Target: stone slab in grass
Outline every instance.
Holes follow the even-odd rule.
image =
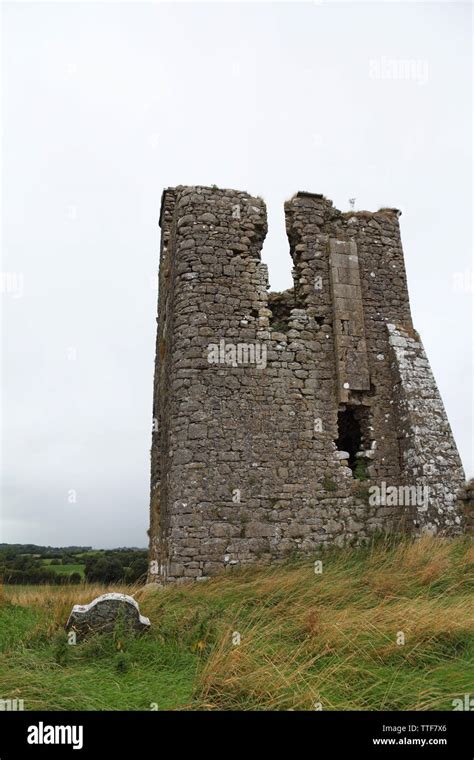
[[[98,633],[111,633],[119,627],[126,633],[140,633],[150,629],[150,622],[148,618],[140,614],[139,605],[133,597],[119,593],[108,593],[98,597],[86,605],[74,605],[66,624],[66,630],[75,632],[79,640]]]

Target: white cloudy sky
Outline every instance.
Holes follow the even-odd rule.
[[[2,5],[3,271],[23,274],[16,292],[3,285],[3,453],[1,541],[104,546],[146,545],[152,392],[159,239],[158,216],[162,188],[178,184],[210,184],[247,190],[266,199],[270,229],[263,251],[273,290],[291,286],[291,264],[284,230],[283,201],[299,189],[325,193],[344,211],[355,196],[357,208],[399,207],[403,212],[401,223],[414,321],[428,352],[468,474],[473,475],[471,460],[471,290],[462,275],[471,265],[471,72],[471,8],[469,3],[192,3],[91,3],[7,3]],[[389,78],[391,61],[412,61],[409,78]],[[71,489],[77,492],[76,504],[68,501]]]

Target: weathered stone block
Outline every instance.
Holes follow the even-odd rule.
[[[119,627],[127,633],[142,633],[150,628],[150,622],[148,618],[141,615],[138,604],[133,597],[119,593],[109,593],[98,597],[86,605],[74,605],[66,625],[66,630],[75,632],[79,641],[88,636],[99,633],[112,633]]]

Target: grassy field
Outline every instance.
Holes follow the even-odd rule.
[[[43,564],[58,574],[67,575],[71,574],[75,572],[79,573],[84,578],[84,574],[85,564],[78,564],[52,565],[50,560],[44,558]]]
[[[426,538],[416,543],[378,544],[366,549],[339,549],[322,554],[323,573],[316,573],[313,560],[297,561],[271,568],[238,570],[201,583],[158,590],[153,588],[108,587],[133,594],[152,623],[152,630],[139,639],[100,636],[73,647],[68,644],[63,627],[73,603],[85,603],[106,590],[103,586],[43,587],[3,587],[0,599],[0,698],[24,698],[26,709],[61,710],[104,709],[267,710],[403,710],[452,709],[452,700],[474,691],[473,546],[463,539],[449,542]]]

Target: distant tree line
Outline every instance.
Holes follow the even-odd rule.
[[[60,574],[46,567],[24,570],[17,570],[6,568],[0,566],[0,577],[5,584],[29,585],[44,584],[56,585],[79,584],[82,580],[81,573],[75,572],[68,574]]]
[[[134,583],[146,582],[147,570],[147,551],[143,549],[125,548],[110,550],[93,550],[89,547],[45,547],[29,544],[0,544],[0,581],[7,584],[52,584],[57,585],[82,583],[83,578],[80,572],[59,571],[59,566],[82,565],[86,582],[111,583],[115,582]]]
[[[73,563],[77,561],[76,556],[92,550],[91,546],[78,546],[56,547],[46,546],[31,544],[16,544],[0,543],[0,558],[4,556],[9,558],[13,558],[18,555],[30,555],[43,558],[61,558],[65,556],[71,556]]]
[[[129,553],[112,551],[99,555],[95,555],[86,557],[85,566],[85,577],[88,582],[102,582],[109,583],[122,581],[128,583],[141,582],[145,582],[148,566],[146,551],[134,551]]]

